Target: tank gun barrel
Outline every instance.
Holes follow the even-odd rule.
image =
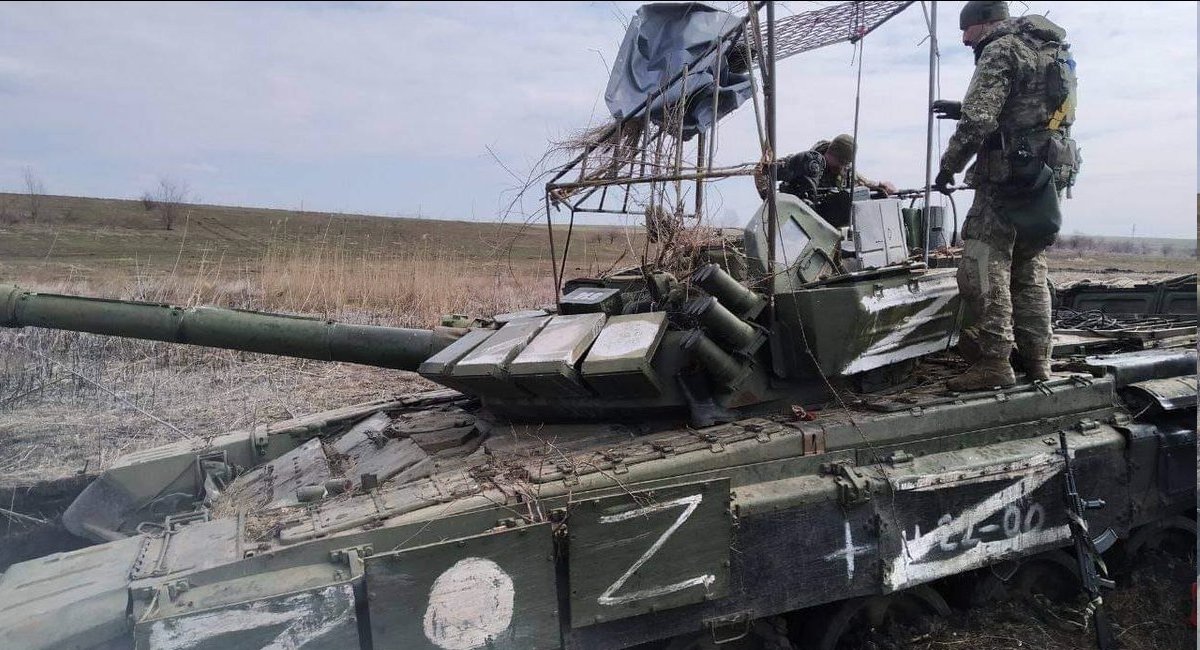
[[[32,292],[11,286],[0,288],[0,326],[12,328],[39,327],[196,345],[327,361],[340,361],[394,369],[415,370],[425,360],[455,340],[462,331],[449,328],[430,330],[349,324],[315,318],[208,307],[188,308],[170,305]]]

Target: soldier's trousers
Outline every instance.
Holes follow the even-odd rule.
[[[1015,342],[1020,357],[1031,360],[1049,358],[1052,347],[1051,332],[1051,299],[1048,285],[1044,243],[1034,244],[1018,239],[1014,227],[1001,217],[996,208],[995,189],[982,183],[976,190],[973,204],[962,227],[964,250],[957,277],[959,289],[968,313],[961,336],[974,339],[984,357],[1008,359]]]

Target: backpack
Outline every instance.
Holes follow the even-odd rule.
[[[1058,189],[1069,189],[1074,184],[1082,162],[1077,144],[1070,136],[1070,127],[1074,122],[1077,97],[1076,63],[1070,51],[1070,45],[1065,41],[1066,31],[1045,17],[1038,15],[1028,15],[1015,20],[1018,36],[1038,54],[1040,66],[1045,75],[1044,83],[1051,106],[1055,107],[1046,128],[1052,133],[1044,155],[1046,163],[1054,173],[1054,180]]]

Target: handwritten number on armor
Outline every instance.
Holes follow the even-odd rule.
[[[1023,512],[1020,504],[1011,503],[1004,508],[1000,526],[990,525],[979,528],[980,533],[989,533],[998,529],[1002,531],[1005,538],[1013,538],[1019,535],[1039,531],[1045,523],[1045,509],[1039,502],[1028,505]],[[943,551],[969,550],[981,541],[976,535],[976,527],[979,522],[968,519],[966,527],[959,541],[951,541],[953,532],[948,531],[938,544]],[[954,517],[945,513],[938,521],[938,529],[951,529],[955,521]]]

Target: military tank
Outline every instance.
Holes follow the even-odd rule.
[[[363,326],[285,315],[116,301],[0,289],[0,326],[54,328],[412,370],[444,387],[132,453],[113,462],[64,511],[61,524],[88,546],[13,564],[0,575],[0,647],[89,649],[414,648],[437,649],[856,648],[856,634],[915,616],[946,614],[950,586],[1027,583],[1027,576],[1071,565],[1072,518],[1062,494],[1069,483],[1097,506],[1085,520],[1100,550],[1118,538],[1130,553],[1168,534],[1195,534],[1196,322],[1134,318],[1102,332],[1077,330],[1056,342],[1053,377],[992,390],[953,394],[942,381],[962,366],[949,351],[964,318],[951,255],[932,254],[936,212],[847,188],[830,204],[850,212],[832,220],[818,204],[776,191],[773,167],[766,200],[737,238],[711,254],[697,250],[686,270],[650,259],[621,273],[564,281],[554,250],[556,302],[547,308],[481,317],[450,317],[434,331]],[[758,90],[751,67],[762,67],[765,153],[774,152],[774,58],[866,35],[912,3],[878,2],[835,6],[779,20],[780,49],[770,2],[763,37],[754,16],[733,17],[700,5],[664,5],[633,20],[626,43],[642,43],[636,25],[678,25],[685,52],[642,93],[643,74],[611,85],[623,99],[614,121],[546,186],[546,211],[640,212],[627,190],[642,182],[654,197],[673,187],[677,204],[645,206],[653,234],[670,240],[670,224],[702,211],[704,182],[753,173],[751,167],[713,168],[717,120]],[[701,113],[677,124],[668,120],[672,101]],[[683,143],[698,135],[698,162],[684,168]]]
[[[760,647],[837,648],[859,629],[905,612],[944,613],[943,580],[1013,574],[1071,543],[1057,433],[1065,432],[1080,492],[1108,503],[1088,516],[1089,529],[1138,544],[1166,530],[1194,530],[1196,353],[1191,346],[1141,332],[1142,350],[1093,355],[1069,345],[1051,380],[971,393],[949,393],[940,380],[955,369],[945,351],[956,342],[960,305],[953,270],[907,260],[844,270],[841,236],[805,202],[780,194],[776,241],[804,242],[791,256],[767,256],[767,206],[743,230],[741,264],[703,263],[684,280],[652,267],[567,282],[555,307],[474,319],[452,319],[435,331],[352,325],[291,316],[0,290],[0,326],[55,328],[413,370],[446,387],[129,454],[115,462],[80,494],[61,517],[66,528],[92,545],[12,565],[0,577],[0,646],[15,648],[552,648],[701,647],[728,642]],[[865,199],[854,209],[889,216],[899,242],[907,235],[897,199]]]

